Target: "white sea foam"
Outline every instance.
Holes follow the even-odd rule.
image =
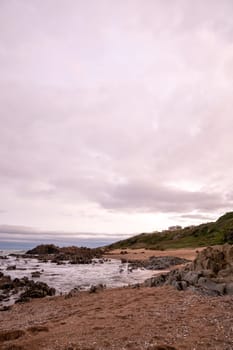
[[[91,285],[95,285],[100,283],[104,284],[108,288],[120,287],[142,282],[146,279],[157,273],[157,272],[143,269],[137,269],[129,272],[127,264],[122,264],[121,261],[112,259],[102,263],[98,260],[96,260],[91,264],[87,264],[81,265],[77,264],[73,265],[67,262],[63,265],[58,265],[49,261],[47,263],[38,261],[37,259],[19,258],[8,255],[8,259],[0,259],[0,268],[3,273],[12,277],[10,278],[21,278],[25,276],[36,281],[41,281],[56,289],[57,294],[69,292],[73,287],[78,287],[84,290],[89,289]],[[38,278],[32,278],[31,274],[35,271],[40,271],[42,275]],[[16,270],[7,270],[7,267],[16,265]],[[6,255],[7,252],[2,251],[1,255]]]

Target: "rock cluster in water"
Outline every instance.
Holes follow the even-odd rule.
[[[131,268],[135,269],[140,268],[144,268],[150,270],[165,270],[173,266],[185,264],[191,261],[189,260],[177,257],[170,256],[158,257],[153,256],[146,260],[131,260],[121,259],[122,262],[128,262],[130,267]]]
[[[34,298],[41,298],[47,296],[54,296],[56,291],[55,288],[50,288],[46,283],[40,282],[34,282],[33,280],[29,280],[27,277],[11,279],[11,277],[7,276],[0,272],[0,302],[5,301],[9,301],[11,296],[15,295],[16,302],[26,302]]]
[[[65,261],[69,261],[69,263],[74,264],[88,264],[92,263],[92,259],[101,257],[103,253],[101,249],[96,248],[94,249],[83,247],[69,246],[71,247],[63,247],[61,248],[52,244],[43,244],[36,247],[26,252],[26,254],[22,257],[30,258],[34,257],[44,262],[50,260],[55,263],[61,264]]]
[[[233,245],[225,244],[225,245],[213,247],[209,247],[198,253],[196,259],[191,263],[180,269],[176,269],[166,274],[162,274],[158,276],[147,279],[144,283],[145,286],[153,287],[165,285],[171,285],[180,290],[184,290],[189,289],[199,291],[204,294],[213,295],[222,295],[226,294],[233,295]]]

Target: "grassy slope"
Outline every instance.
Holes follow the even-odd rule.
[[[137,248],[160,249],[160,250],[167,249],[193,247],[198,247],[210,245],[214,245],[226,243],[233,243],[233,212],[229,212],[219,218],[216,222],[212,222],[193,227],[189,227],[174,231],[170,231],[168,230],[164,232],[143,233],[125,240],[119,241],[107,247],[111,249],[124,248]]]

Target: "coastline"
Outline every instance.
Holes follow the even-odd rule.
[[[100,289],[92,293],[86,291],[78,292],[70,296],[54,296],[41,299],[34,299],[27,303],[14,304],[9,310],[0,312],[0,349],[5,350],[126,350],[204,350],[208,349],[223,350],[233,350],[233,329],[232,325],[233,305],[233,296],[225,295],[220,297],[200,294],[191,290],[179,291],[170,285],[153,288],[148,287],[144,284],[110,289]],[[181,249],[170,251],[128,250],[127,254],[117,250],[106,255],[108,257],[144,260],[151,256],[176,256],[193,260],[197,253],[197,249]]]

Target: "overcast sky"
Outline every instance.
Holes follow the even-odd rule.
[[[214,219],[233,208],[233,0],[81,0],[0,0],[0,234],[2,239],[12,239],[18,234],[22,238],[30,234],[47,236],[48,232],[73,233],[82,232],[113,234],[120,233],[125,234],[162,229],[174,224],[188,225]]]

